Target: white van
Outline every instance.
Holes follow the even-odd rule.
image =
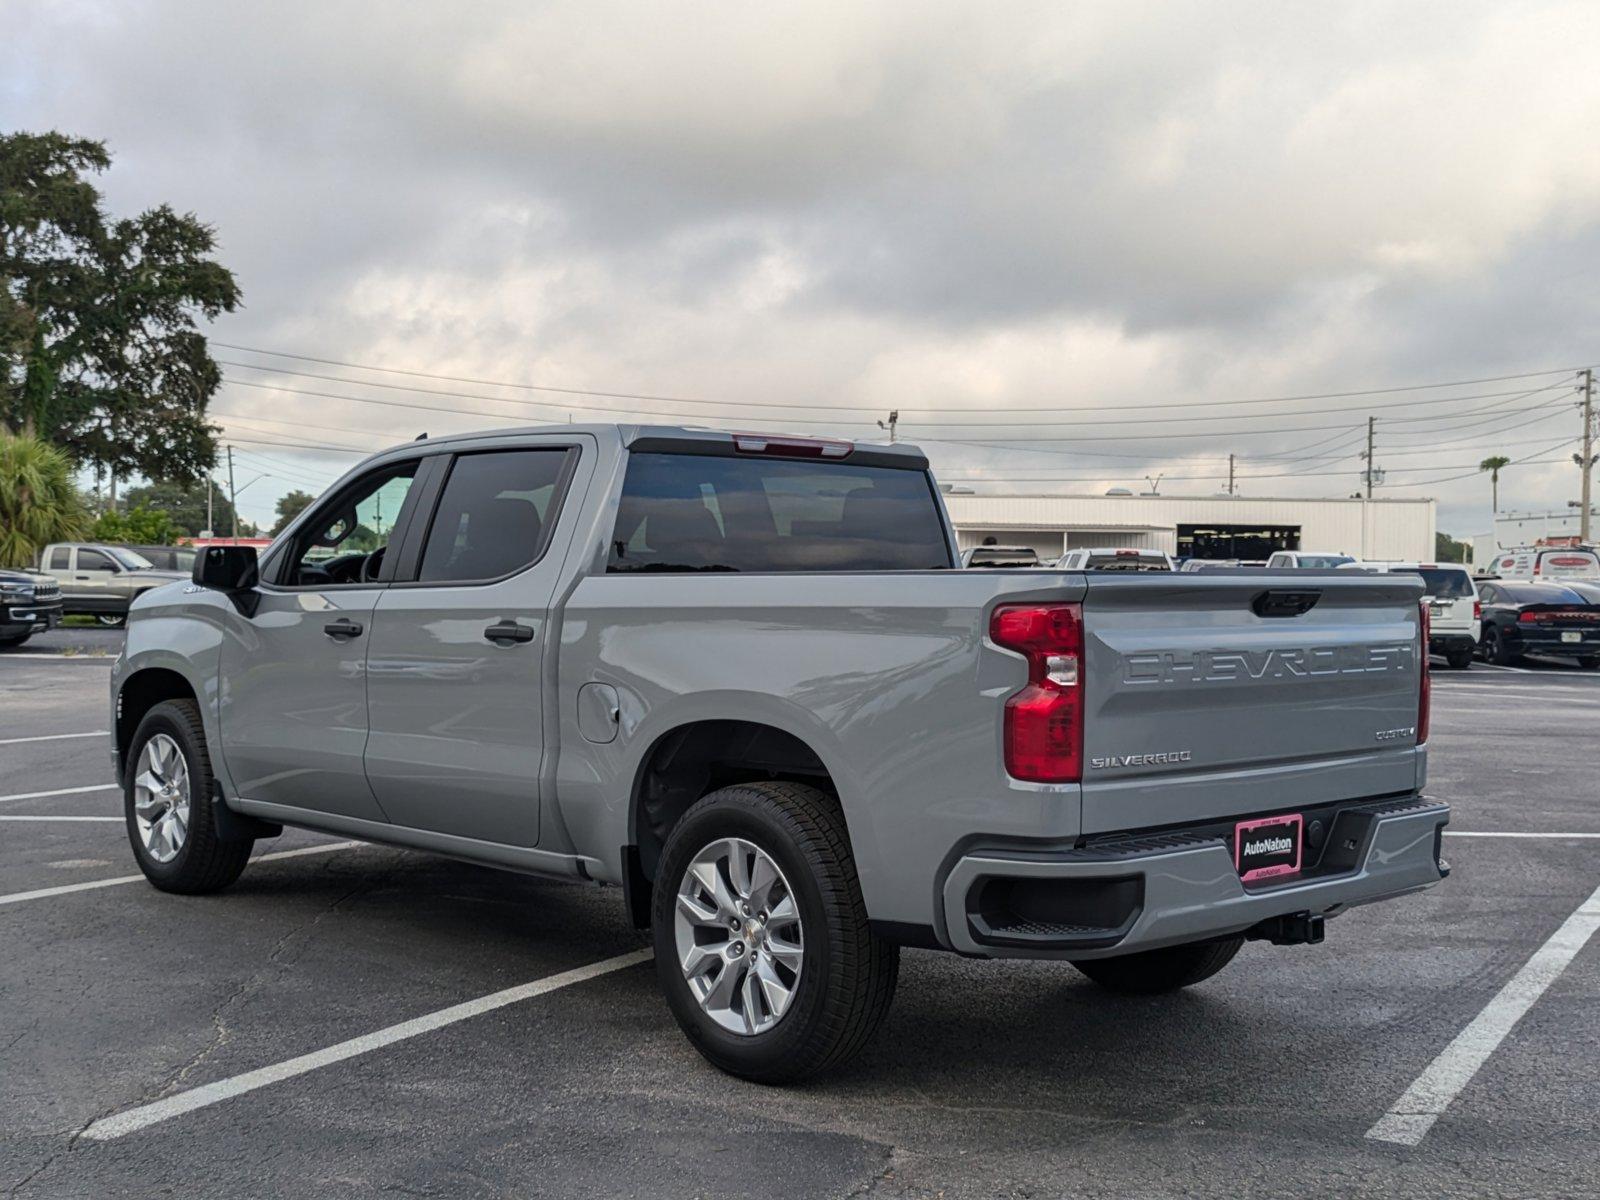
[[[1600,555],[1592,548],[1533,546],[1505,550],[1487,565],[1489,572],[1504,579],[1547,580],[1600,580]]]
[[[1339,570],[1360,570],[1384,573],[1421,575],[1424,583],[1424,601],[1428,604],[1430,620],[1429,651],[1444,656],[1451,668],[1470,669],[1480,636],[1482,611],[1476,587],[1468,569],[1464,565],[1384,561],[1360,561],[1342,565]]]
[[[1274,552],[1267,561],[1266,567],[1276,569],[1332,569],[1357,561],[1355,557],[1347,554],[1327,552],[1285,551]]]
[[[1081,548],[1069,551],[1055,562],[1057,569],[1070,570],[1171,572],[1175,569],[1170,557],[1162,551],[1133,548]]]

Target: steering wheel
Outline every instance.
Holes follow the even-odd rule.
[[[361,565],[360,574],[362,582],[377,582],[378,574],[381,569],[386,547],[380,547],[366,556]]]

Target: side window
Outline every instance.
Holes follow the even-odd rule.
[[[286,554],[287,565],[277,579],[285,586],[313,587],[376,581],[392,533],[414,479],[419,464],[414,460],[369,475],[322,504],[295,536]]]
[[[881,571],[950,568],[952,564],[937,503],[925,471],[767,458],[641,452],[630,456],[609,555],[608,572],[712,572]]]
[[[70,569],[71,548],[63,546],[58,546],[52,551],[48,567],[52,571],[65,571]]]
[[[469,582],[499,579],[530,565],[542,555],[557,516],[569,452],[565,447],[463,454],[454,461],[431,523],[418,574],[418,582]]]
[[[1481,602],[1485,604],[1499,604],[1498,590],[1491,584],[1486,583],[1479,586],[1479,597]]]
[[[110,557],[100,551],[88,548],[79,548],[77,555],[77,571],[90,572],[113,573],[116,568]]]

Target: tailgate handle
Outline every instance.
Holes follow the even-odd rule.
[[[1259,617],[1290,617],[1302,615],[1312,609],[1321,597],[1320,591],[1304,591],[1270,590],[1258,594],[1251,603],[1252,611]]]

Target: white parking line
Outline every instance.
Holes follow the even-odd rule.
[[[0,906],[20,903],[32,900],[144,881],[145,877],[141,874],[85,882],[4,895],[0,895]],[[359,847],[367,844],[359,841],[345,841],[265,854],[250,860],[252,864],[327,853]]]
[[[382,1048],[494,1010],[646,962],[653,956],[649,949],[640,949],[471,1000],[291,1059],[187,1091],[98,1120],[85,1129],[82,1136],[95,1140],[113,1140],[166,1120],[374,1050]]]
[[[39,653],[28,652],[26,653],[7,653],[0,656],[0,661],[15,659],[47,660],[100,663],[111,666],[115,661],[115,656],[103,653],[89,654]]]
[[[121,791],[119,784],[106,784],[49,790],[0,796],[0,803],[46,798],[57,796],[80,794],[104,791]]]
[[[1462,831],[1445,829],[1445,835],[1453,837],[1538,839],[1600,839],[1600,832],[1529,832],[1507,831]]]
[[[1417,1145],[1511,1030],[1582,949],[1600,925],[1600,889],[1596,890],[1548,939],[1465,1029],[1441,1052],[1379,1121],[1366,1134],[1367,1138],[1411,1146]]]
[[[0,822],[105,822],[122,823],[125,818],[113,816],[68,816],[46,815],[8,815],[0,817]]]
[[[0,739],[0,745],[9,745],[25,743],[98,737],[108,736],[109,731],[105,730],[94,731],[10,738]]]

